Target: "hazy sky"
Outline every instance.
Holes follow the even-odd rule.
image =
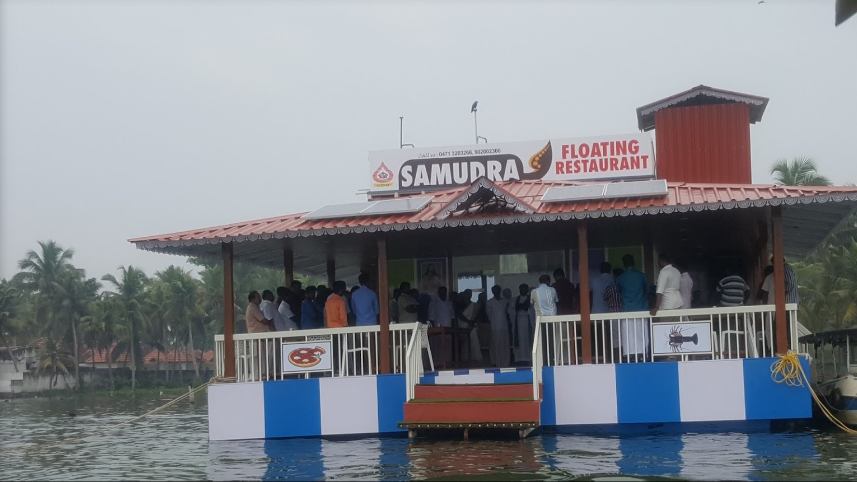
[[[478,99],[480,134],[495,142],[636,132],[635,107],[702,84],[771,98],[762,122],[751,127],[754,182],[769,183],[769,166],[776,158],[810,154],[819,161],[822,172],[838,183],[857,181],[854,165],[856,146],[857,17],[833,27],[834,0],[790,1],[665,2],[462,2],[73,1],[3,1],[0,35],[0,278],[15,274],[17,261],[40,240],[53,239],[76,250],[74,261],[92,277],[115,272],[118,265],[136,264],[151,273],[184,258],[138,251],[126,239],[315,209],[319,205],[358,200],[356,192],[369,186],[367,151],[399,147],[399,116],[405,116],[405,141],[420,146],[467,144],[474,138],[470,103]]]

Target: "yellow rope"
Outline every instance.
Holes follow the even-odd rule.
[[[773,363],[771,367],[771,377],[774,382],[779,383],[784,383],[789,386],[801,387],[806,386],[809,390],[813,398],[825,416],[837,427],[850,434],[857,434],[857,430],[851,428],[837,418],[826,406],[819,398],[816,392],[812,389],[808,378],[800,363],[798,355],[791,350],[785,355],[779,355],[780,359]]]
[[[49,443],[31,445],[19,447],[8,448],[0,447],[0,452],[23,451],[27,451],[46,448],[69,443],[75,443],[96,435],[100,435],[119,427],[139,421],[153,414],[175,405],[185,399],[206,388],[213,383],[228,383],[235,382],[236,378],[213,377],[207,382],[172,400],[161,406],[147,412],[137,417],[97,431],[89,434],[72,437]]]

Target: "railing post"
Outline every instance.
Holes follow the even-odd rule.
[[[592,341],[590,297],[588,248],[587,227],[585,220],[581,220],[578,224],[578,249],[579,253],[578,272],[580,291],[581,338],[582,349],[581,351],[583,364],[592,364],[592,358],[591,347]],[[570,336],[572,344],[577,344],[572,333]]]
[[[785,280],[784,265],[782,214],[782,206],[774,206],[771,211],[773,255],[775,306],[776,340],[776,349],[778,353],[785,354],[788,350],[788,327],[789,321],[787,317],[786,306]]]
[[[233,336],[234,334],[234,305],[233,282],[233,243],[221,243],[224,283],[224,348],[224,369],[225,377],[229,378],[235,376],[235,348]]]

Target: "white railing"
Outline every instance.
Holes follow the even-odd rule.
[[[532,370],[533,380],[533,400],[540,400],[540,387],[542,380],[543,354],[541,339],[541,328],[542,324],[538,322],[539,318],[538,316],[534,331],[534,341],[531,355],[533,366]]]
[[[344,377],[379,374],[380,368],[380,327],[376,325],[339,328],[285,331],[251,334],[237,334],[233,337],[235,345],[235,374],[238,382],[250,382],[266,380],[279,380],[300,377],[309,377],[309,373],[285,373],[279,368],[282,362],[281,343],[322,341],[331,343],[332,353],[332,363],[330,369],[323,372],[325,376]],[[406,368],[407,348],[420,323],[400,323],[390,325],[390,335],[393,373],[403,373]],[[224,365],[225,351],[223,347],[224,339],[223,335],[215,335],[215,351],[217,372],[219,377],[225,373]]]
[[[427,329],[427,325],[418,322],[411,333],[410,340],[407,346],[406,357],[407,367],[405,371],[407,391],[406,401],[415,399],[415,388],[424,372],[422,353],[424,348],[423,343],[424,338],[422,331]]]
[[[660,310],[654,318],[647,312],[605,313],[591,315],[592,364],[610,364],[624,362],[650,362],[663,357],[679,357],[683,360],[696,359],[732,359],[770,357],[775,356],[775,305],[756,305],[752,306],[722,307],[681,310]],[[580,327],[580,315],[538,317],[532,356],[540,355],[537,362],[534,357],[534,384],[536,388],[536,363],[551,366],[577,365],[581,363],[582,340]],[[694,326],[696,332],[701,326],[693,323],[709,324],[710,351],[698,351],[696,342],[682,338],[682,332]],[[787,304],[786,308],[790,333],[789,345],[797,350],[797,304]],[[657,333],[657,339],[652,339],[653,333]]]

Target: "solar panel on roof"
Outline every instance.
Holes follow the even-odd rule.
[[[541,202],[564,202],[584,200],[597,199],[602,197],[607,185],[605,184],[593,184],[586,185],[559,187],[551,187],[543,194]]]
[[[413,213],[422,210],[432,199],[432,197],[412,197],[410,198],[404,198],[369,202],[328,205],[311,212],[303,216],[303,219],[324,219],[395,214]]]
[[[631,198],[663,196],[668,193],[666,180],[649,180],[645,181],[636,181],[618,182],[606,184],[596,184],[548,188],[540,200],[547,203],[554,202],[570,202],[611,198]]]
[[[608,184],[603,197],[610,198],[633,197],[663,196],[668,193],[666,180],[658,179],[659,180],[636,181],[612,183]]]
[[[432,199],[432,197],[412,197],[378,201],[359,213],[361,215],[370,215],[393,214],[418,212],[424,208]]]
[[[303,216],[304,219],[320,219],[344,217],[350,217],[358,215],[361,211],[372,205],[376,204],[376,202],[363,202],[361,203],[354,203],[331,205],[327,205],[313,211]]]

